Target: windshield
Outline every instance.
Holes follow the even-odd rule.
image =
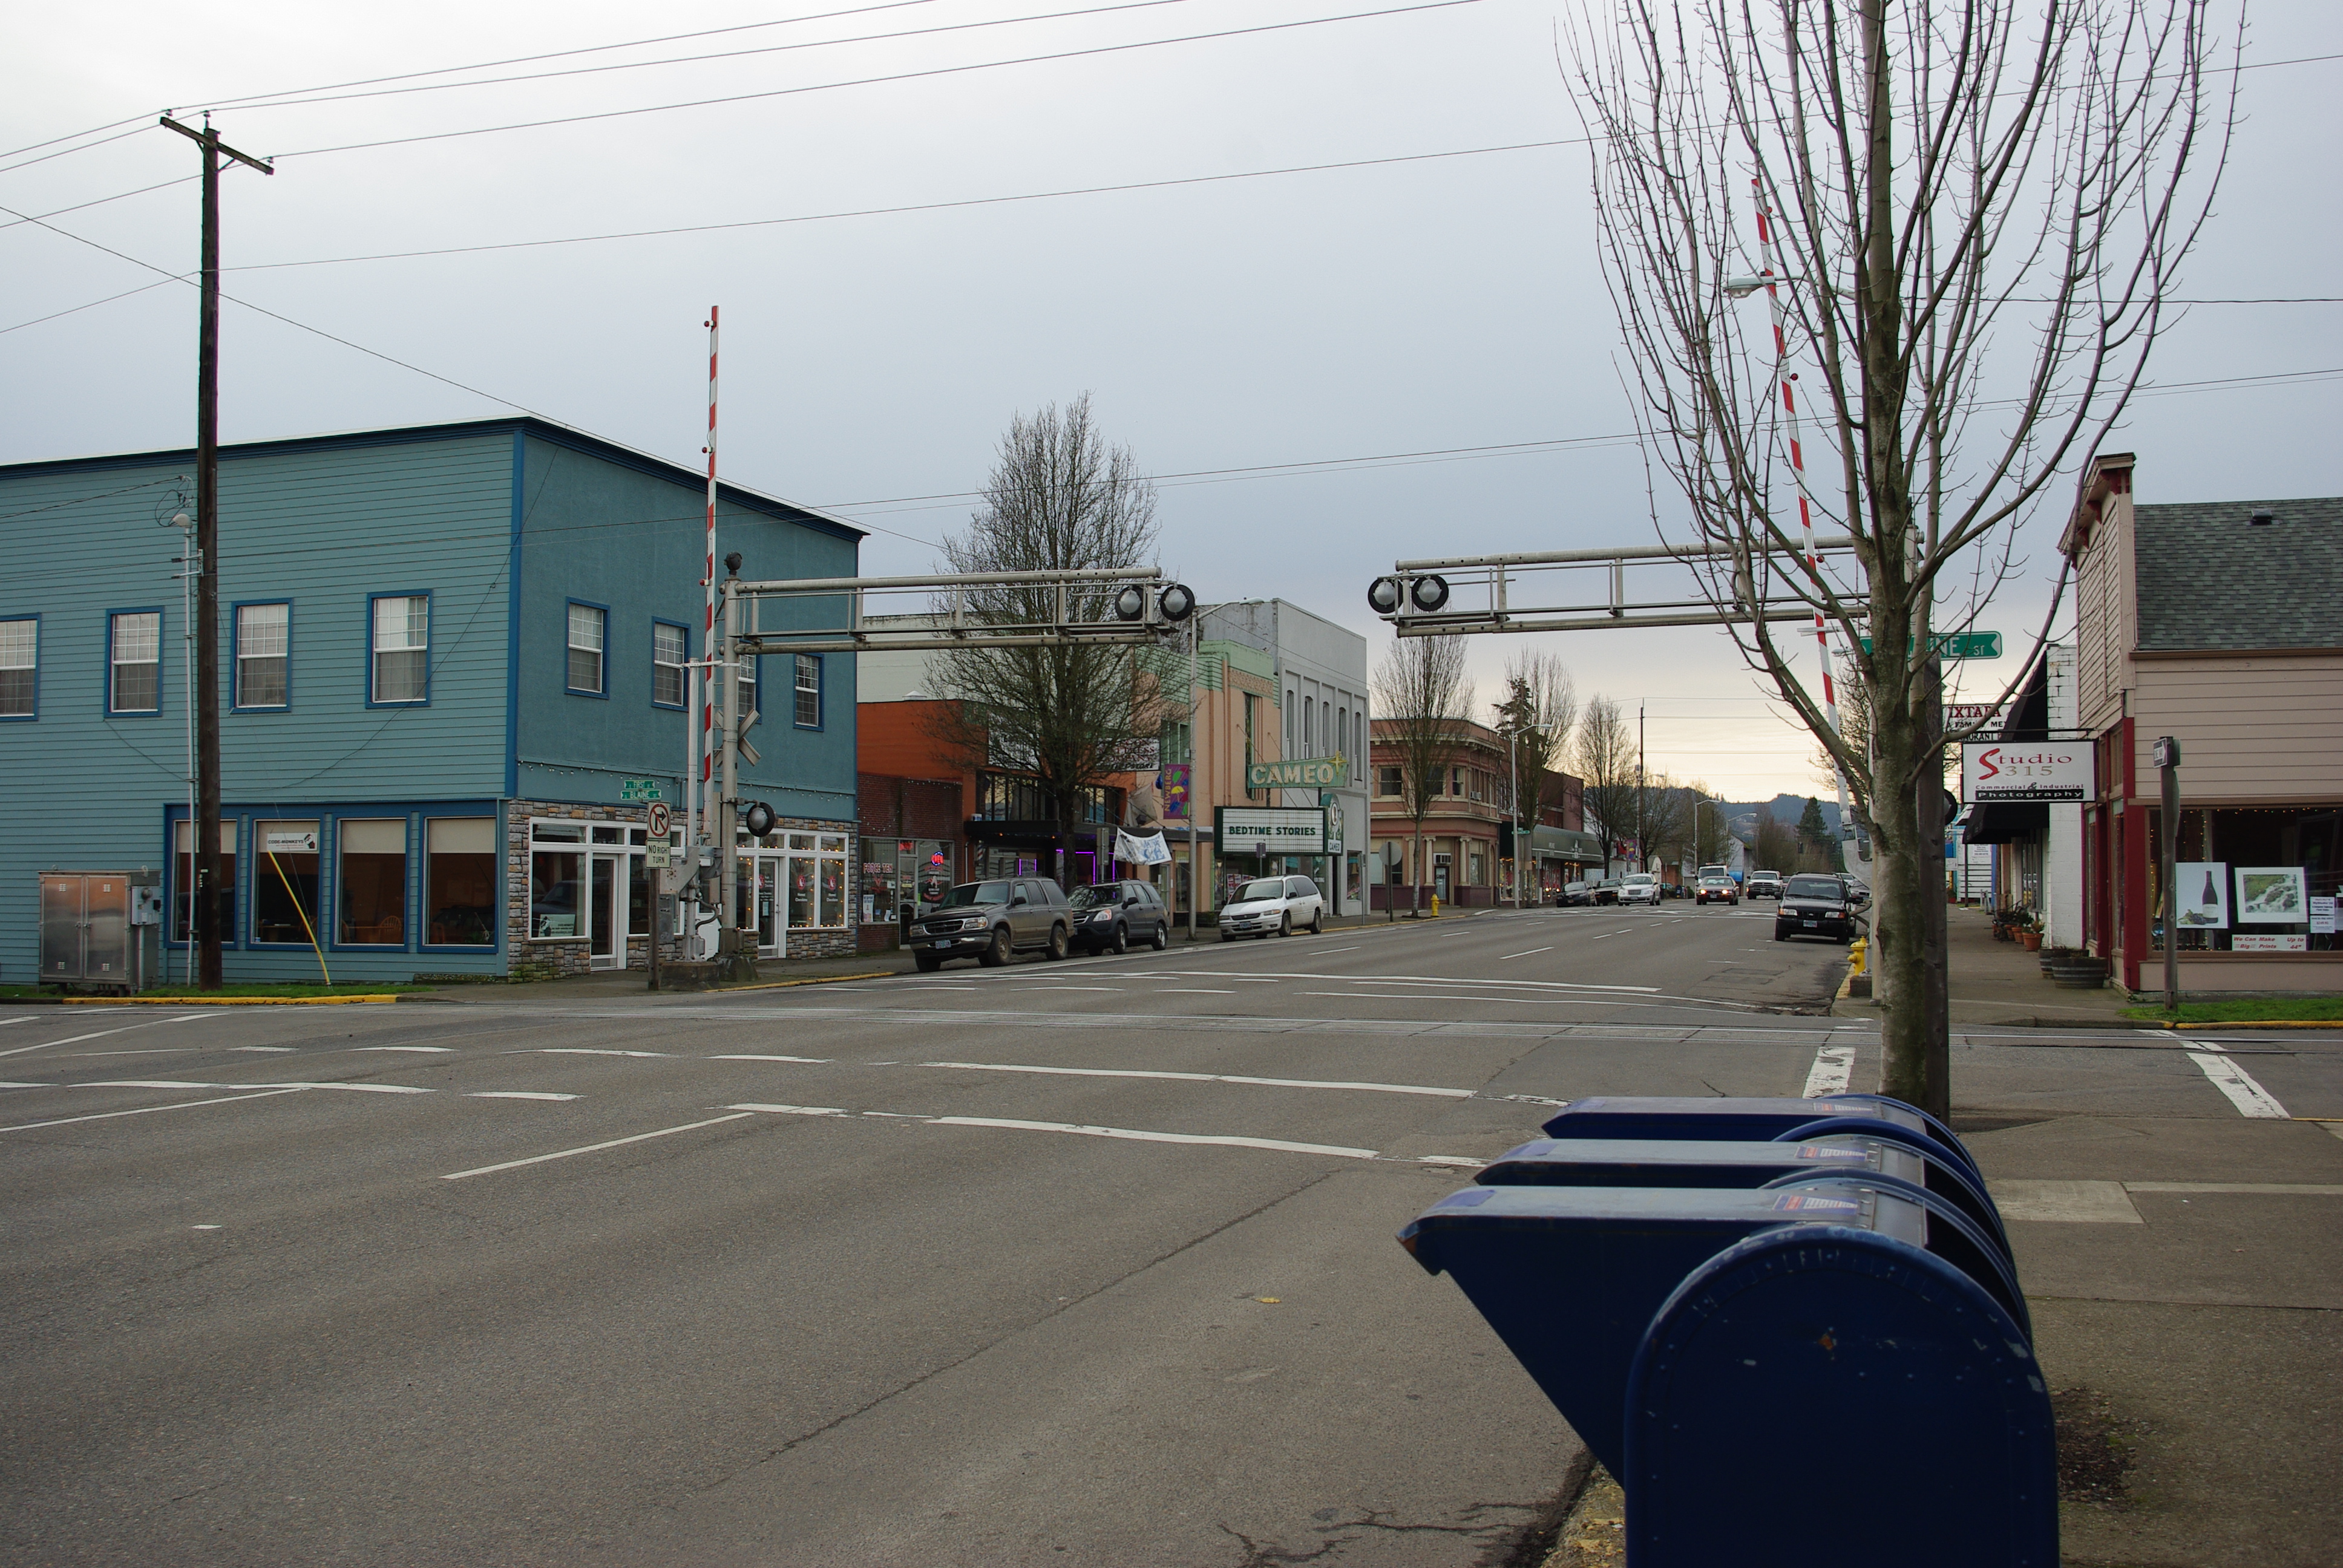
[[[1631,874],[1624,879],[1625,885],[1648,885],[1654,883],[1656,879],[1652,874]]]
[[[1797,877],[1791,879],[1785,886],[1785,897],[1838,901],[1842,897],[1842,888],[1835,879],[1822,877]]]
[[[1254,900],[1276,900],[1283,897],[1283,881],[1280,879],[1262,879],[1247,883],[1235,893],[1229,901],[1232,903]]]
[[[951,908],[1006,904],[1010,900],[1011,884],[1006,881],[987,881],[979,883],[962,884],[952,888],[942,901],[941,907]]]
[[[1120,902],[1120,884],[1104,884],[1076,889],[1068,900],[1071,908],[1081,909],[1100,907],[1113,907]]]

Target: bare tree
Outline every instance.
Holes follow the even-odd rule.
[[[1051,809],[1060,849],[1069,849],[1084,789],[1139,767],[1160,722],[1152,681],[1143,680],[1132,648],[1079,645],[1032,648],[956,648],[931,656],[928,677],[949,700],[936,709],[935,738],[975,772],[1001,767],[1037,774]],[[1135,568],[1149,563],[1156,542],[1155,494],[1127,447],[1109,444],[1094,424],[1087,392],[1065,407],[1014,416],[968,530],[945,541],[945,570],[970,573]],[[1058,588],[1009,587],[963,589],[968,610],[1001,621],[1041,622],[1058,613]],[[1110,618],[1112,587],[1065,588],[1067,614],[1094,619]]]
[[[1473,689],[1464,675],[1465,640],[1460,636],[1396,638],[1379,662],[1372,682],[1380,739],[1391,745],[1400,766],[1403,804],[1413,827],[1414,858],[1411,877],[1412,902],[1420,895],[1423,868],[1423,823],[1443,789],[1465,734],[1464,726],[1473,707]]]
[[[1761,807],[1750,847],[1752,869],[1781,870],[1785,873],[1822,869],[1795,832],[1774,816],[1769,808]]]
[[[1639,785],[1635,810],[1644,870],[1656,874],[1661,864],[1672,858],[1681,860],[1688,846],[1691,829],[1689,800],[1684,789],[1664,772],[1647,775]]]
[[[1614,844],[1622,835],[1633,832],[1637,801],[1639,751],[1634,732],[1628,729],[1618,703],[1599,694],[1588,700],[1578,720],[1572,753],[1582,781],[1582,805],[1585,814],[1598,819],[1603,838],[1605,878],[1609,875]]]
[[[1513,773],[1507,801],[1521,801],[1524,822],[1535,821],[1546,779],[1556,759],[1567,754],[1570,734],[1578,715],[1574,680],[1558,655],[1544,649],[1523,649],[1508,659],[1504,674],[1505,699],[1493,709],[1499,732],[1510,738]]]
[[[1586,0],[1571,41],[1575,93],[1593,136],[1599,244],[1648,451],[1687,505],[1697,542],[1725,552],[1704,591],[1728,615],[1757,596],[1800,595],[1846,650],[1875,708],[1869,751],[1848,746],[1763,619],[1735,628],[1742,651],[1828,749],[1879,849],[1878,912],[1887,1092],[1943,1114],[1949,1100],[1935,768],[1941,722],[1936,635],[1968,625],[2014,567],[2014,533],[2065,464],[2088,457],[2124,410],[2164,320],[2164,296],[2207,214],[2235,108],[2212,88],[2208,0]],[[1855,579],[1796,568],[1809,511],[1855,538]],[[1777,467],[1793,396],[1805,411],[1825,493],[1813,496],[1793,460],[1795,511]],[[1726,302],[1758,273],[1776,317],[1770,340]]]

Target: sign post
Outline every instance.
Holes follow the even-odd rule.
[[[2154,741],[2153,757],[2159,770],[2161,789],[2160,898],[2164,954],[2165,1009],[2176,1022],[2178,1006],[2177,943],[2177,855],[2180,794],[2177,774],[2182,750],[2176,738],[2165,735]]]

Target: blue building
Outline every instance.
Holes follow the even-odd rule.
[[[644,855],[647,779],[681,820],[688,741],[683,659],[702,657],[705,476],[530,417],[226,446],[219,456],[223,843],[233,901],[225,966],[229,980],[397,979],[418,973],[546,974],[646,964],[657,906]],[[189,504],[191,450],[0,466],[0,765],[16,808],[0,815],[0,981],[23,982],[36,972],[38,871],[159,869],[166,884],[166,967],[176,980],[186,962],[190,656],[173,514]],[[852,952],[850,858],[855,845],[855,665],[848,655],[758,660],[760,763],[742,769],[741,796],[769,802],[782,820],[749,851],[741,909],[769,953]],[[739,551],[749,578],[854,576],[861,529],[813,509],[728,485],[719,488],[719,555]]]

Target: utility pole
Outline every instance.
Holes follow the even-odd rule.
[[[1646,789],[1644,725],[1644,704],[1639,701],[1638,713],[1638,787],[1636,799],[1637,854],[1636,860],[1637,869],[1642,870],[1648,869],[1648,850],[1644,841],[1644,807]]]
[[[207,120],[200,132],[164,116],[159,123],[196,142],[202,151],[196,536],[191,570],[196,576],[196,812],[191,826],[195,894],[191,900],[192,942],[197,950],[197,989],[216,991],[223,984],[219,847],[222,799],[218,688],[217,403],[219,229],[218,181],[221,154],[269,176],[273,166],[223,144]]]
[[[1188,939],[1192,948],[1197,939],[1198,921],[1197,908],[1202,885],[1197,816],[1201,766],[1200,650],[1202,614],[1192,619],[1190,626],[1189,692],[1189,774],[1185,803],[1187,820],[1189,886],[1187,917]]]

